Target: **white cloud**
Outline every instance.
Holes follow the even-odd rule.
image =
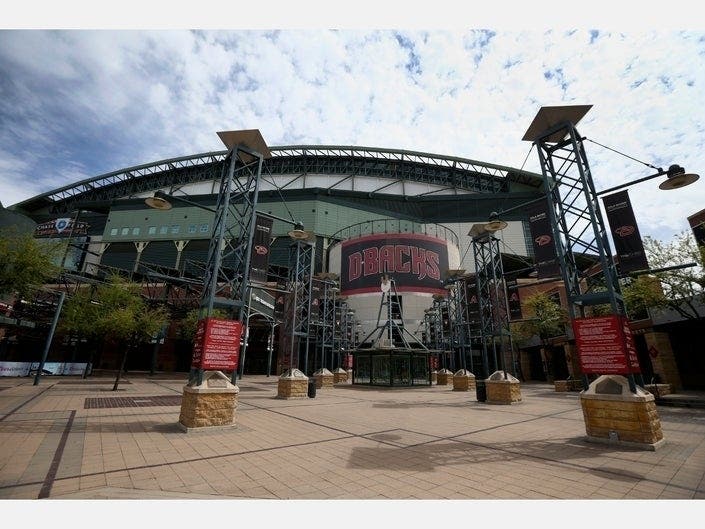
[[[0,32],[0,142],[0,181],[3,205],[70,183],[74,174],[83,178],[133,165],[170,157],[223,149],[215,131],[242,128],[259,128],[269,144],[340,144],[408,149],[463,157],[505,165],[539,171],[538,157],[521,138],[542,105],[593,104],[593,108],[577,127],[583,135],[632,157],[638,162],[588,142],[586,148],[598,190],[651,174],[642,162],[665,168],[675,162],[695,172],[705,172],[705,32],[665,31],[598,32],[553,30],[511,31],[427,31],[410,27],[398,31],[320,30],[190,32],[186,31],[4,31]],[[642,233],[664,237],[687,228],[686,216],[702,208],[704,178],[688,191],[657,192],[657,180],[639,185],[632,200]]]

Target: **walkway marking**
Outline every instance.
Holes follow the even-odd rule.
[[[47,391],[52,388],[56,384],[52,384],[44,389],[40,392],[31,397],[13,409],[0,418],[0,423],[6,419],[13,414],[18,410],[33,400]]]
[[[76,414],[76,410],[72,410],[50,466],[37,499],[47,498],[51,491],[65,447],[67,439],[71,429]]]

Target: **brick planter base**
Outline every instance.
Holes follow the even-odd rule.
[[[326,368],[324,368],[317,371],[312,375],[315,380],[316,386],[317,389],[326,388],[332,388],[334,384],[334,374]]]
[[[299,369],[287,370],[280,378],[279,377],[277,398],[287,399],[308,398],[308,378]]]
[[[461,369],[453,374],[453,391],[470,391],[475,389],[476,384],[475,379],[475,375],[467,370]]]
[[[239,388],[231,383],[227,376],[219,371],[206,371],[203,375],[203,382],[199,385],[189,383],[184,387],[179,422],[181,429],[187,432],[194,430],[228,427],[235,426],[235,413]]]
[[[341,368],[337,368],[333,373],[334,380],[333,378],[333,380],[334,384],[343,383],[347,383],[348,379],[348,375],[347,371]]]
[[[519,380],[507,373],[505,378],[504,372],[500,371],[496,371],[486,380],[487,399],[487,403],[492,404],[513,404],[521,402],[522,399]]]
[[[663,434],[654,396],[638,386],[636,394],[631,392],[626,378],[618,375],[602,375],[591,384],[588,389],[581,394],[581,402],[588,441],[630,446],[648,450],[655,450],[664,443]]]
[[[442,385],[453,385],[453,374],[450,370],[446,369],[442,369],[437,372],[437,385],[441,386]]]

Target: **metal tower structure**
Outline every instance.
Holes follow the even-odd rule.
[[[385,273],[381,280],[381,289],[382,295],[377,320],[377,325],[360,343],[364,343],[374,336],[373,347],[390,348],[396,347],[395,342],[399,341],[404,349],[410,349],[415,348],[427,350],[425,345],[406,329],[403,323],[403,314],[394,279]],[[412,342],[417,347],[412,347]]]
[[[466,369],[466,357],[470,341],[468,320],[467,313],[467,301],[465,280],[462,275],[465,271],[458,271],[458,274],[452,275],[447,281],[446,288],[449,293],[447,300],[451,334],[450,342],[457,355],[461,369]],[[473,362],[471,355],[470,362],[472,372]]]
[[[548,200],[548,212],[553,230],[556,251],[566,289],[571,319],[583,315],[585,307],[591,305],[610,304],[614,314],[627,315],[618,279],[618,273],[614,262],[584,146],[583,141],[575,126],[591,107],[590,105],[559,107],[542,107],[524,137],[524,141],[533,141],[537,148]],[[600,271],[588,282],[576,263],[576,256],[579,252],[598,256]]]
[[[476,270],[476,281],[480,315],[480,334],[482,345],[483,373],[482,378],[489,376],[489,353],[491,352],[494,370],[502,370],[506,374],[506,351],[512,352],[512,342],[509,327],[509,311],[503,275],[503,268],[499,246],[499,239],[493,236],[492,232],[487,231],[481,226],[475,225],[471,231],[473,251]]]
[[[317,297],[318,307],[312,307],[312,313],[316,315],[312,319],[313,333],[315,337],[316,355],[316,362],[320,368],[333,369],[335,344],[336,316],[335,296],[339,289],[334,281],[330,280],[327,273],[323,273],[316,276],[321,276],[314,279],[314,282],[320,290],[322,294]]]
[[[300,354],[303,349],[304,355],[303,372],[308,375],[308,355],[310,343],[310,323],[311,317],[312,283],[314,264],[314,244],[305,240],[297,240],[289,247],[289,272],[287,290],[291,292],[289,299],[289,306],[285,311],[284,334],[289,350],[288,367],[289,371],[299,366]]]

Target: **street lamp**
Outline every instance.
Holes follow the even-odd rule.
[[[480,335],[482,346],[483,370],[482,379],[487,378],[490,374],[488,369],[489,359],[488,351],[491,347],[495,370],[502,369],[505,380],[507,379],[505,355],[505,342],[508,342],[509,351],[514,355],[511,334],[509,327],[509,315],[508,304],[501,253],[499,247],[499,240],[494,236],[495,232],[505,228],[507,223],[500,220],[497,214],[493,213],[489,228],[484,224],[474,224],[468,234],[472,237],[472,244],[476,271],[475,276],[479,309]]]
[[[584,138],[579,135],[575,127],[592,105],[541,107],[522,139],[533,142],[537,147],[543,175],[548,206],[547,210],[558,260],[568,299],[568,306],[571,320],[584,315],[585,307],[590,305],[609,304],[614,315],[627,318],[615,264],[611,253],[607,234],[597,200],[597,196],[631,185],[665,175],[668,179],[658,186],[663,190],[676,189],[692,183],[698,179],[698,175],[686,173],[682,167],[673,165],[667,170],[644,164],[658,170],[655,174],[598,192],[596,192],[583,143]],[[586,285],[575,258],[576,253],[587,253],[596,255],[604,283],[605,291],[599,292]],[[632,393],[636,391],[632,366],[627,376]],[[587,376],[583,380],[587,388]]]
[[[204,285],[199,304],[199,329],[197,333],[188,384],[184,388],[179,424],[186,429],[199,427],[229,425],[233,423],[237,388],[226,387],[221,390],[202,389],[204,368],[213,372],[212,377],[226,379],[220,370],[231,370],[236,378],[237,344],[233,342],[242,329],[229,324],[218,330],[224,334],[211,337],[206,335],[214,307],[219,306],[232,311],[234,318],[241,325],[248,308],[247,294],[252,246],[255,230],[260,177],[264,159],[272,156],[258,129],[217,132],[228,150],[222,166],[220,182],[215,209],[197,205],[214,213],[213,235],[210,241],[204,276]],[[147,205],[162,210],[168,210],[171,206],[164,195],[159,192],[144,201]],[[220,390],[228,404],[219,414],[206,413],[220,396]],[[209,356],[212,339],[221,342]],[[198,204],[179,197],[181,201],[194,205]]]

